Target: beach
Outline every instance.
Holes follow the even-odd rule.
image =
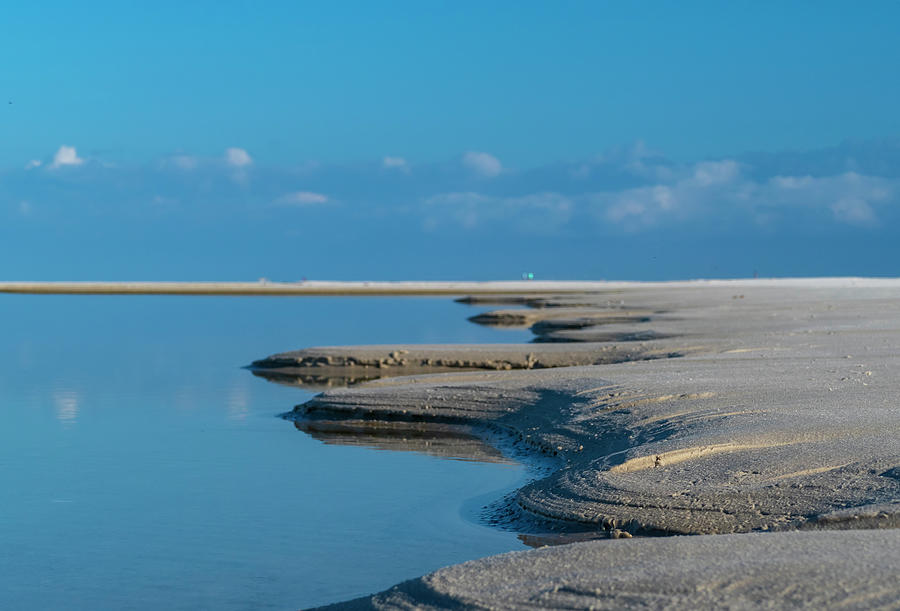
[[[896,400],[900,386],[900,280],[838,279],[819,279],[657,283],[610,283],[585,290],[473,295],[466,303],[499,305],[500,312],[477,315],[473,323],[530,326],[537,343],[470,347],[401,345],[309,348],[257,360],[253,372],[303,384],[303,375],[349,372],[369,381],[327,390],[294,409],[291,419],[323,428],[364,424],[370,433],[383,427],[462,426],[490,443],[509,444],[522,454],[554,460],[556,468],[497,503],[497,520],[528,535],[592,540],[479,560],[452,567],[347,605],[353,608],[566,606],[615,608],[665,604],[675,608],[780,606],[897,605],[900,564],[900,412]]]

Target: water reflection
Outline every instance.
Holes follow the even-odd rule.
[[[226,396],[226,407],[229,420],[237,421],[241,421],[245,420],[249,414],[249,393],[245,384],[241,383],[237,383],[230,388]]]
[[[441,367],[392,367],[384,370],[374,367],[300,367],[256,368],[247,366],[253,375],[274,383],[302,388],[312,391],[322,391],[334,388],[351,386],[382,378],[438,373],[447,373],[469,371],[477,371],[477,368]]]
[[[479,436],[473,427],[461,424],[391,420],[348,416],[339,412],[322,411],[312,415],[293,411],[282,416],[293,422],[296,429],[325,444],[364,447],[369,449],[417,453],[442,459],[516,466],[522,464],[504,455],[499,449]],[[515,533],[519,541],[526,546],[536,548],[612,537],[607,530],[561,523],[518,511],[511,494],[479,508],[469,517],[503,531]],[[273,383],[313,390],[325,390],[359,384],[375,379],[400,376],[406,373],[397,369],[334,367],[248,368],[254,375]],[[533,472],[546,474],[547,465],[541,465]]]
[[[289,386],[300,387],[312,391],[324,391],[332,388],[345,387],[380,378],[385,376],[378,375],[378,370],[365,370],[361,369],[356,372],[349,372],[345,369],[316,368],[310,373],[286,373],[278,370],[260,369],[249,369],[253,375],[274,383]]]
[[[515,465],[515,461],[506,458],[498,449],[487,443],[473,433],[471,428],[463,425],[413,422],[380,421],[357,419],[326,420],[301,418],[293,421],[297,429],[326,444],[358,446],[381,450],[415,452],[446,459]]]
[[[378,452],[317,442],[275,416],[309,395],[306,391],[263,382],[237,367],[255,357],[291,347],[297,337],[310,344],[411,342],[486,341],[486,333],[460,319],[457,304],[440,300],[321,300],[35,297],[3,298],[5,348],[0,354],[0,490],[11,491],[0,500],[0,609],[204,609],[231,610],[309,607],[363,595],[443,566],[522,547],[514,534],[464,519],[458,508],[462,500],[509,488],[522,479],[521,467],[458,460],[436,460],[414,452]],[[444,441],[408,433],[398,435],[442,454],[470,457],[480,452],[443,451]],[[474,442],[458,434],[454,445]]]
[[[289,413],[284,417],[293,421],[297,429],[326,444],[357,446],[381,450],[415,452],[445,459],[506,464],[516,464],[496,448],[482,440],[469,426],[443,423],[391,421],[357,418],[310,418]],[[248,368],[256,376],[278,384],[322,391],[334,388],[350,386],[381,378],[401,376],[408,373],[401,368],[381,369],[369,368],[310,367],[306,368]],[[423,373],[421,367],[411,373]],[[302,369],[310,369],[312,373],[307,373]],[[438,368],[429,368],[430,373]],[[447,371],[461,371],[454,368]]]
[[[479,436],[473,427],[461,424],[356,418],[337,413],[318,412],[313,416],[290,411],[282,417],[293,422],[296,429],[325,444],[363,447],[378,450],[418,453],[442,459],[516,466],[521,464],[505,455],[496,447]],[[474,519],[501,530],[516,533],[517,539],[526,546],[536,548],[586,541],[612,538],[609,530],[561,523],[534,515],[521,513],[515,508],[512,494],[479,508],[471,514]],[[310,381],[301,376],[280,374],[274,375],[264,370],[253,373],[275,383],[309,387]],[[363,382],[367,379],[325,376],[311,381],[326,388]],[[547,465],[534,466],[536,473],[546,474]]]
[[[76,391],[66,390],[59,390],[53,392],[52,398],[56,417],[59,422],[70,425],[76,423],[79,412],[80,396]]]
[[[573,543],[590,541],[611,539],[611,535],[607,531],[601,530],[591,530],[593,531],[575,532],[562,532],[556,533],[548,532],[537,534],[530,534],[522,533],[518,535],[518,539],[525,545],[532,548],[538,548],[552,546],[565,545]]]

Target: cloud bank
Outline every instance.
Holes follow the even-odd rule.
[[[257,214],[274,203],[288,215],[291,208],[311,214],[339,214],[342,220],[388,224],[413,231],[500,232],[539,236],[554,235],[575,236],[677,232],[687,235],[743,235],[753,233],[887,231],[900,225],[900,140],[868,143],[847,143],[821,151],[739,155],[729,158],[676,162],[640,143],[613,149],[589,159],[525,169],[510,168],[488,153],[472,151],[445,163],[416,164],[398,155],[356,164],[309,163],[284,167],[257,165],[246,150],[232,146],[218,160],[182,152],[139,167],[85,162],[74,146],[62,145],[46,166],[34,160],[1,173],[0,194],[9,202],[27,201],[47,212],[117,215],[163,214],[196,216],[229,215],[236,219]],[[53,172],[65,166],[75,170],[63,173]],[[253,182],[247,180],[249,167],[253,166]],[[285,217],[287,224],[300,221]],[[325,206],[340,201],[341,207]]]
[[[95,154],[83,158],[71,144],[49,152],[42,164],[31,164],[26,157],[0,174],[0,275],[12,279],[232,279],[317,277],[402,279],[519,278],[523,271],[537,271],[538,277],[655,279],[770,274],[813,275],[898,275],[900,216],[900,141],[848,143],[818,151],[734,155],[727,158],[677,161],[638,142],[587,158],[523,169],[506,165],[488,154],[461,155],[443,162],[423,163],[397,156],[343,164],[311,161],[289,165],[258,163],[241,147],[211,157],[184,150],[143,164],[112,163]]]

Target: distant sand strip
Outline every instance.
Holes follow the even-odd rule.
[[[329,281],[283,282],[258,281],[254,282],[0,282],[0,293],[42,294],[155,295],[283,296],[455,296],[471,294],[487,295],[560,293],[564,294],[603,291],[607,284],[600,282],[333,282]]]
[[[501,281],[467,282],[442,281],[354,282],[327,281],[273,282],[265,280],[254,282],[114,282],[89,281],[67,282],[0,282],[0,293],[39,294],[164,295],[282,296],[431,296],[492,295],[538,295],[595,293],[626,288],[648,288],[723,287],[820,287],[883,287],[900,286],[900,279],[858,278],[784,278],[786,279],[698,280],[665,283],[655,282],[558,281]]]

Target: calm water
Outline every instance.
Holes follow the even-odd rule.
[[[307,391],[265,382],[239,367],[270,353],[309,346],[360,343],[525,341],[527,334],[483,329],[464,320],[476,310],[442,299],[347,299],[0,296],[3,343],[0,366],[0,609],[287,609],[336,601],[369,593],[451,563],[523,547],[514,534],[488,528],[473,518],[473,497],[488,502],[519,483],[525,475],[521,466],[439,459],[421,454],[322,444],[276,416],[312,395]]]

